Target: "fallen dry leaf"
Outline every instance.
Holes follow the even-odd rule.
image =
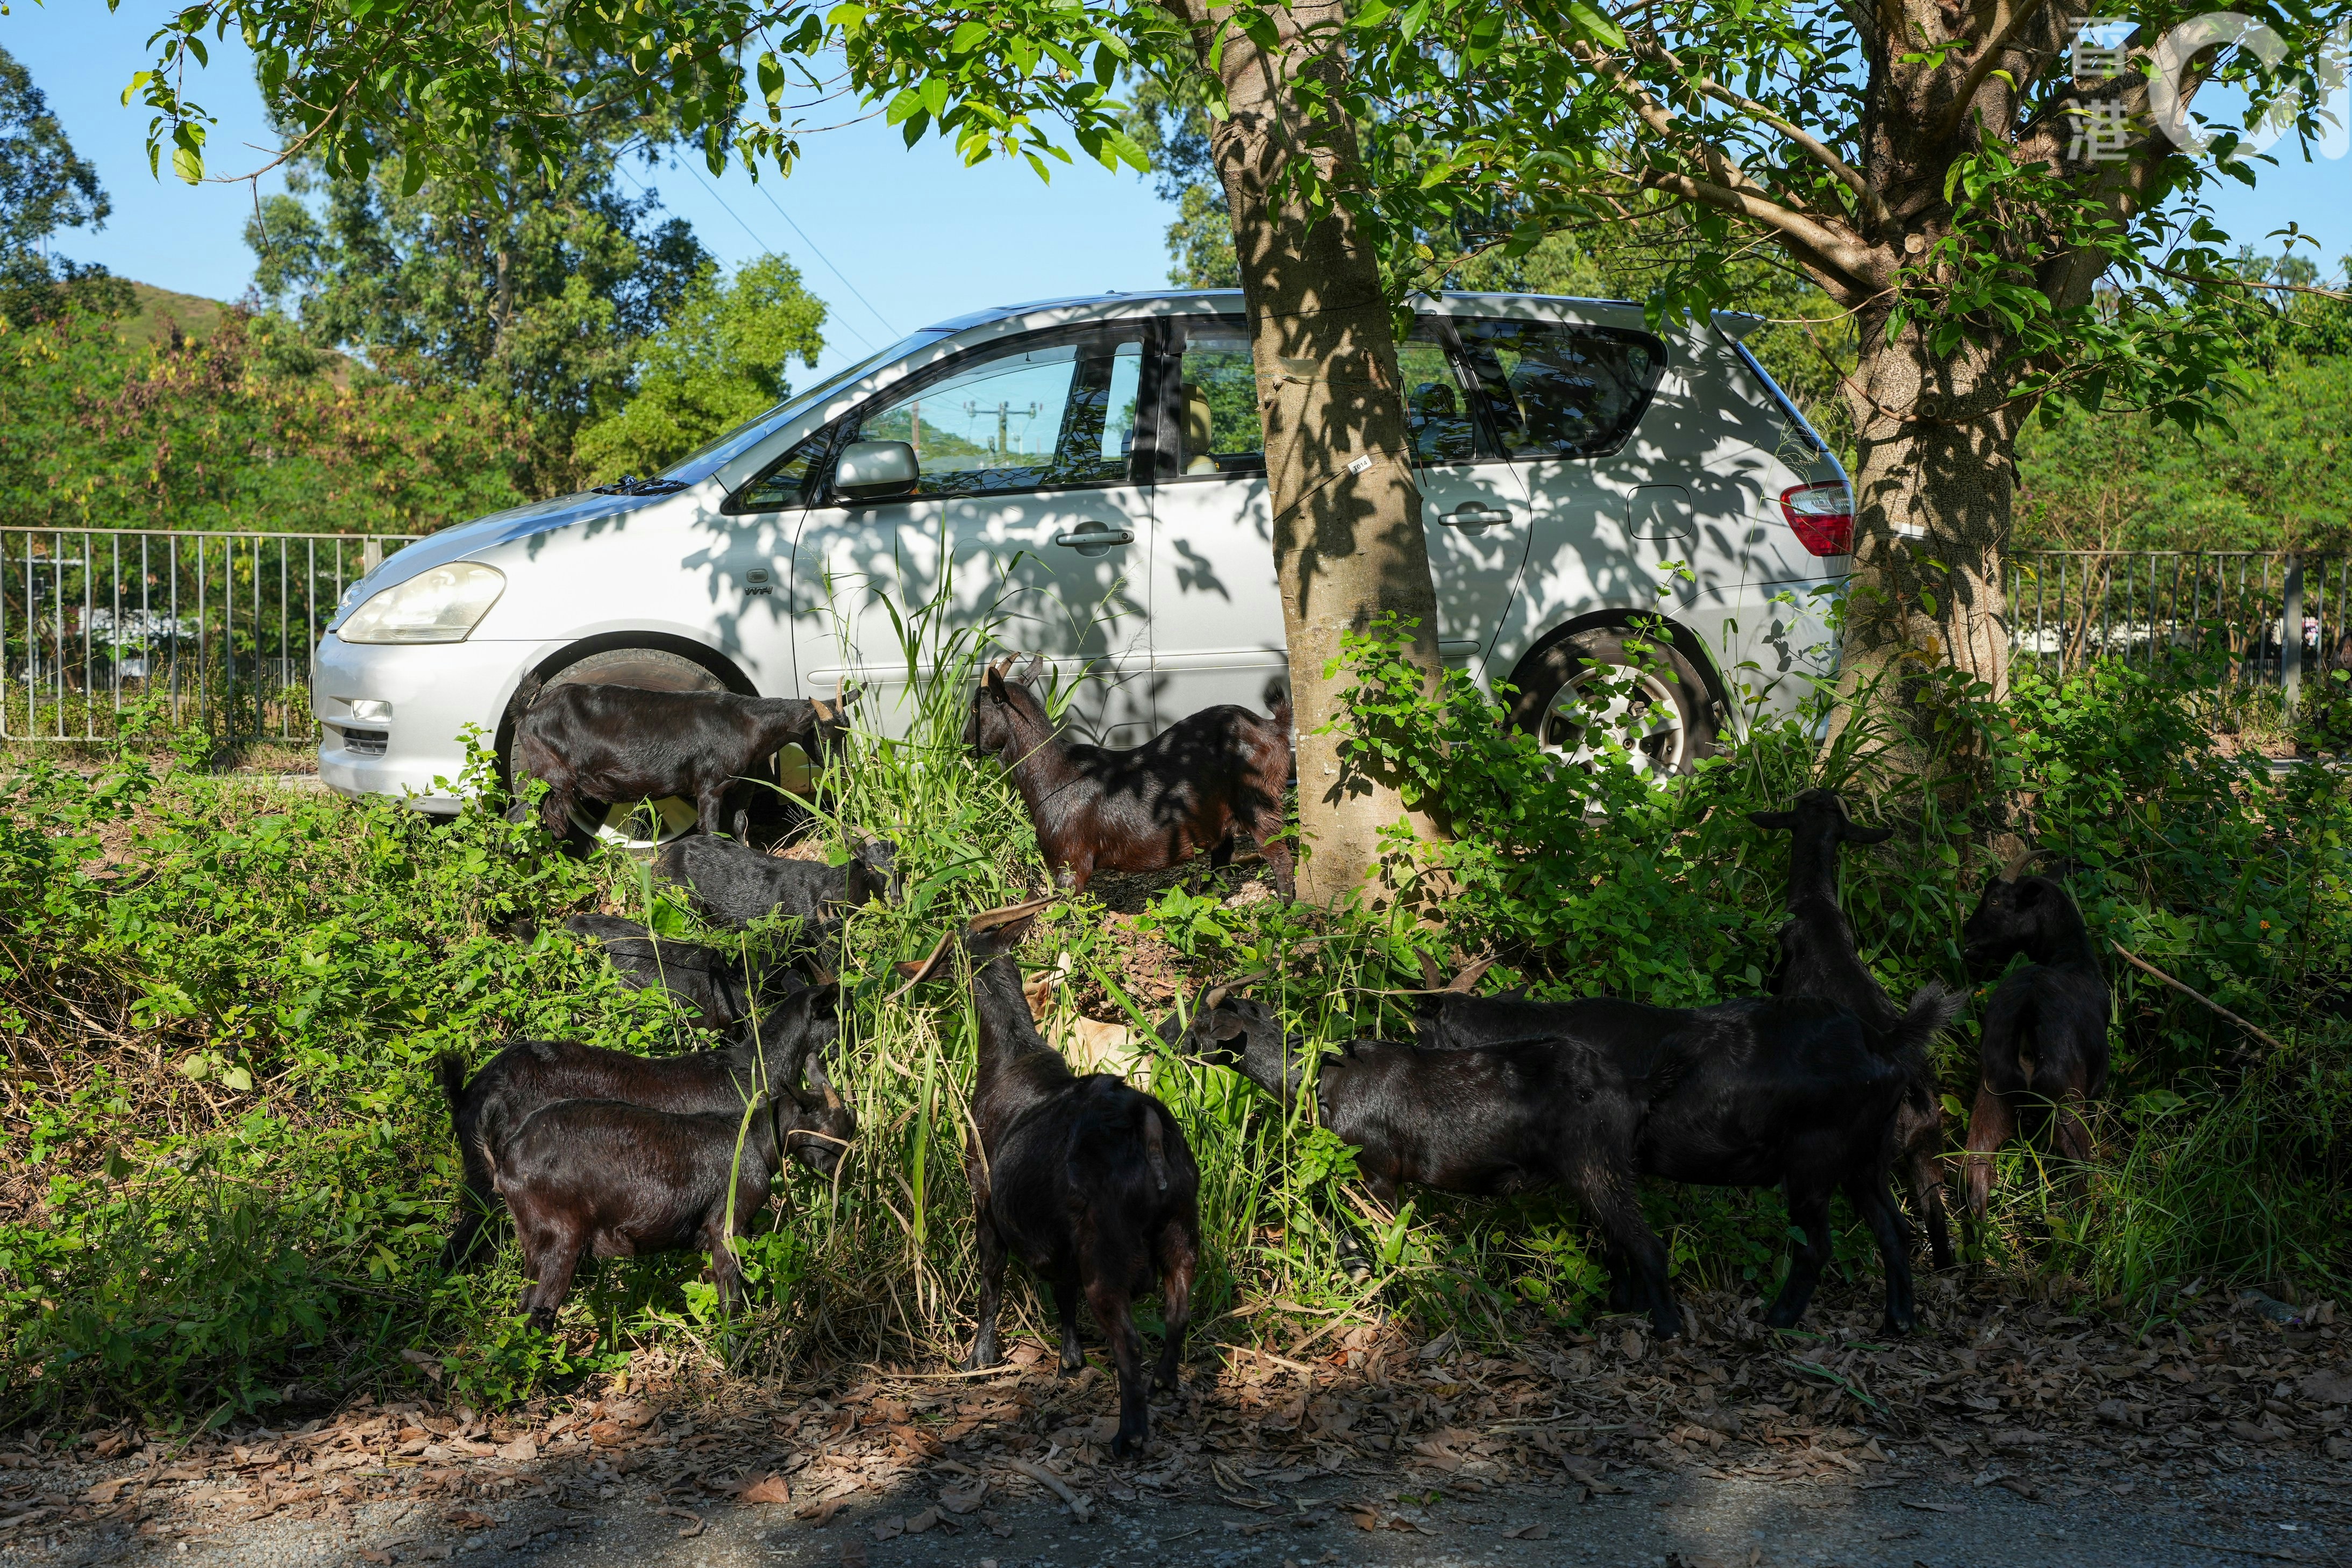
[[[927,1509],[908,1519],[906,1523],[906,1532],[909,1534],[921,1534],[939,1525],[943,1519],[940,1510],[935,1507]]]
[[[393,1555],[388,1552],[372,1548],[362,1548],[359,1552],[360,1559],[372,1564],[387,1565],[391,1564],[395,1561]]]
[[[2324,1370],[2304,1376],[2298,1386],[2304,1397],[2324,1404],[2340,1404],[2352,1405],[2352,1377],[2341,1372]]]
[[[1546,1523],[1539,1521],[1521,1527],[1506,1531],[1502,1532],[1506,1539],[1541,1541],[1549,1538],[1549,1529]]]
[[[907,1521],[902,1515],[877,1521],[871,1529],[872,1538],[878,1542],[892,1540],[906,1532]]]
[[[469,1531],[478,1531],[496,1527],[498,1521],[494,1517],[476,1510],[460,1508],[452,1510],[444,1515],[444,1521],[456,1528]]]
[[[679,1527],[677,1536],[682,1539],[690,1539],[700,1535],[708,1526],[701,1517],[683,1509],[665,1507],[654,1510],[659,1515],[690,1521]]]
[[[840,1551],[842,1568],[867,1568],[869,1558],[863,1542],[853,1537],[843,1542]]]
[[[740,1501],[751,1504],[784,1504],[793,1500],[788,1482],[781,1476],[772,1475],[745,1488],[737,1494]]]
[[[496,1457],[511,1463],[530,1463],[537,1458],[539,1451],[536,1443],[528,1437],[520,1437],[496,1448]]]
[[[836,1497],[803,1504],[795,1510],[795,1516],[812,1521],[814,1528],[825,1529],[836,1515],[846,1504],[846,1497]]]
[[[962,1489],[951,1489],[941,1491],[939,1499],[940,1504],[952,1513],[959,1515],[967,1515],[978,1509],[988,1493],[990,1482],[984,1478],[977,1478]]]

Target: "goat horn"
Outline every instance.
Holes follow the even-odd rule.
[[[1466,994],[1470,992],[1477,981],[1495,963],[1495,959],[1489,954],[1475,960],[1466,966],[1444,988],[1446,992]]]
[[[1235,977],[1203,993],[1195,1013],[1213,1012],[1234,992],[1243,986],[1265,978],[1272,973],[1269,969],[1263,968]]]
[[[1425,986],[1433,991],[1441,987],[1442,973],[1433,957],[1425,952],[1416,949],[1414,954],[1419,963]]]
[[[928,978],[948,949],[956,933],[951,931],[942,935],[929,954],[921,960],[900,963],[896,967],[897,973],[907,977],[905,983],[885,999],[895,1000],[903,995],[916,984]]]
[[[992,931],[1053,906],[1057,900],[1054,896],[1048,896],[980,912],[968,921],[965,929],[968,933],[976,935]]]
[[[2024,873],[2037,853],[2032,847],[2021,844],[2020,849],[2005,861],[2002,871],[2002,879],[2012,881]]]

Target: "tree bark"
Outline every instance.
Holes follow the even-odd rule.
[[[1933,353],[1915,326],[1888,342],[1883,313],[1864,312],[1858,368],[1844,388],[1857,439],[1855,539],[1842,685],[1848,699],[1876,689],[1879,698],[1916,702],[1927,671],[1948,668],[1983,684],[1992,701],[2007,696],[2010,626],[2000,564],[2011,530],[2015,488],[2014,440],[2024,410],[2011,402],[2018,377],[2002,343],[1979,340],[1946,355]],[[1841,731],[1851,701],[1837,715]]]
[[[1338,42],[1339,5],[1321,2],[1270,10],[1278,47],[1266,50],[1234,31],[1215,60],[1230,114],[1213,125],[1212,150],[1227,195],[1251,328],[1295,709],[1301,829],[1311,853],[1298,872],[1301,897],[1326,904],[1360,888],[1379,865],[1379,831],[1403,819],[1423,838],[1436,836],[1428,817],[1406,811],[1393,779],[1342,754],[1338,735],[1318,733],[1337,713],[1340,685],[1324,673],[1340,653],[1342,637],[1389,612],[1413,622],[1413,661],[1437,680],[1436,618],[1421,505],[1407,444],[1395,346],[1375,249],[1345,209],[1316,213],[1277,185],[1286,158],[1307,156],[1335,183],[1346,185],[1359,156],[1352,126],[1302,119],[1287,84],[1309,74],[1333,79],[1346,68]],[[1172,0],[1171,10],[1191,26],[1204,70],[1210,68],[1218,12],[1203,0]]]

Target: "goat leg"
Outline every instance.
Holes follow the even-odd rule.
[[[1966,1211],[1980,1222],[1986,1217],[1993,1182],[1993,1155],[2015,1132],[2015,1112],[2008,1096],[1993,1085],[1981,1083],[1970,1114],[1963,1166],[1963,1194]]]
[[[1129,1296],[1123,1288],[1098,1275],[1087,1288],[1086,1296],[1099,1326],[1108,1341],[1117,1371],[1120,1399],[1120,1420],[1110,1448],[1114,1458],[1125,1458],[1138,1451],[1150,1437],[1150,1416],[1148,1393],[1139,1338],[1131,1319]]]
[[[555,1327],[558,1310],[567,1292],[584,1245],[584,1238],[568,1232],[541,1232],[526,1242],[526,1266],[532,1281],[523,1294],[519,1310],[528,1314],[533,1325],[542,1332],[551,1332]]]
[[[1660,1339],[1676,1338],[1683,1331],[1680,1311],[1667,1279],[1667,1256],[1663,1244],[1642,1214],[1630,1182],[1617,1179],[1607,1170],[1592,1171],[1572,1167],[1561,1173],[1561,1182],[1578,1197],[1602,1233],[1612,1276],[1612,1309],[1646,1310]]]
[[[987,1200],[983,1188],[975,1225],[975,1240],[981,1276],[978,1327],[972,1350],[963,1370],[975,1371],[995,1366],[1002,1361],[998,1334],[1002,1287],[1007,1254],[1004,1244],[986,1207]]]
[[[1949,1231],[1941,1158],[1930,1149],[1916,1148],[1911,1152],[1906,1184],[1927,1235],[1932,1268],[1940,1270],[1951,1268],[1955,1259]]]
[[[1801,1319],[1832,1252],[1830,1216],[1831,1187],[1826,1184],[1807,1183],[1801,1185],[1791,1182],[1787,1192],[1790,1219],[1805,1238],[1794,1250],[1788,1277],[1767,1314],[1768,1327],[1791,1328]]]
[[[1847,1196],[1870,1229],[1879,1249],[1885,1278],[1885,1317],[1883,1328],[1889,1333],[1909,1332],[1916,1320],[1912,1276],[1909,1264],[1909,1236],[1887,1190],[1885,1172],[1874,1171],[1844,1184]]]
[[[1086,1363],[1079,1332],[1078,1315],[1080,1283],[1076,1269],[1073,1267],[1052,1283],[1059,1324],[1059,1365],[1064,1373],[1074,1373],[1083,1369]],[[1110,1331],[1108,1322],[1099,1324],[1107,1333]]]
[[[441,1253],[440,1265],[443,1273],[467,1272],[476,1266],[484,1238],[482,1233],[499,1201],[487,1172],[481,1171],[474,1159],[467,1157],[457,1204],[457,1220]]]
[[[1179,1389],[1189,1325],[1191,1291],[1197,1265],[1197,1248],[1193,1236],[1180,1220],[1171,1220],[1163,1228],[1157,1249],[1157,1262],[1161,1275],[1164,1339],[1154,1378],[1155,1385],[1172,1391]]]

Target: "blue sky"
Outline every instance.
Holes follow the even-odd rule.
[[[897,133],[875,121],[808,139],[805,159],[790,179],[753,183],[738,169],[715,182],[698,162],[651,172],[631,164],[730,266],[771,248],[793,257],[812,290],[832,306],[824,369],[849,363],[915,327],[989,305],[1057,295],[1151,289],[1166,279],[1164,231],[1173,214],[1139,177],[1082,163],[1059,169],[1049,186],[1021,164],[992,163],[968,170],[935,141],[908,152]],[[253,260],[240,236],[256,201],[252,184],[188,185],[150,174],[144,147],[147,111],[119,101],[131,74],[149,61],[145,37],[167,8],[150,0],[130,0],[111,14],[92,0],[14,1],[0,23],[0,42],[31,71],[79,152],[96,164],[115,207],[105,230],[62,235],[58,249],[142,281],[215,299],[235,300],[249,285]],[[2293,219],[2321,237],[2324,273],[2352,250],[2352,158],[2268,169],[2255,191],[2230,193],[2218,209],[2223,226],[2240,239],[2271,248],[2263,237]],[[242,174],[267,163],[269,139],[246,52],[232,40],[215,48],[212,67],[192,81],[192,96],[221,117],[207,148],[214,174]],[[283,187],[265,176],[261,194]]]

